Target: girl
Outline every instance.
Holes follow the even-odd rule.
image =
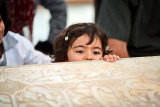
[[[107,61],[113,62],[114,61],[119,60],[119,56],[115,55],[106,55],[110,53],[110,51],[106,50],[107,44],[108,46],[107,37],[106,35],[99,27],[92,23],[78,23],[80,24],[75,24],[70,26],[67,28],[56,38],[53,47],[54,45],[54,53],[55,61],[53,62],[64,62],[69,61],[67,62],[74,61],[93,60],[97,60],[104,59]]]
[[[11,24],[10,17],[8,13],[8,11],[6,5],[6,0],[0,0],[0,66],[18,65],[31,64],[38,64],[49,63],[51,62],[51,58],[49,56],[45,55],[40,52],[35,50],[32,44],[29,40],[22,36],[18,34],[12,32],[8,30]]]

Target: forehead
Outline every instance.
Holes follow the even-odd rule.
[[[78,45],[87,45],[87,44],[90,40],[89,36],[87,34],[83,34],[83,35],[79,37],[73,42],[72,47]],[[101,47],[101,42],[99,37],[97,36],[96,35],[92,43],[88,45],[95,45]]]

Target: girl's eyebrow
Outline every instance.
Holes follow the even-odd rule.
[[[83,48],[86,46],[82,45],[78,45],[72,48],[76,48],[81,47]],[[102,50],[102,48],[98,47],[93,47],[94,49],[98,49]]]
[[[98,47],[94,47],[94,49],[98,49],[102,50],[102,48]]]
[[[80,47],[84,48],[86,46],[80,45],[78,45],[72,48],[76,48]]]

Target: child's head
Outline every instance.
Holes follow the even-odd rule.
[[[4,25],[3,29],[1,25],[0,28],[0,32],[2,35],[2,32],[4,37],[7,33],[11,25],[11,18],[9,12],[7,8],[7,0],[0,0],[0,20],[1,18],[0,22],[2,22],[0,24],[4,24]]]
[[[55,40],[54,44],[54,48],[55,62],[74,61],[91,60],[98,60],[102,58],[106,53],[106,50],[105,50],[108,44],[106,34],[96,25],[92,23],[78,23],[80,24],[75,24],[70,26],[63,31]]]

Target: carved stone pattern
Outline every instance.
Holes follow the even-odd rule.
[[[0,67],[0,107],[160,107],[160,56],[155,57],[123,58],[118,61],[113,63],[109,62],[101,61],[93,61],[71,62],[57,63],[41,65],[31,65],[8,67]]]

